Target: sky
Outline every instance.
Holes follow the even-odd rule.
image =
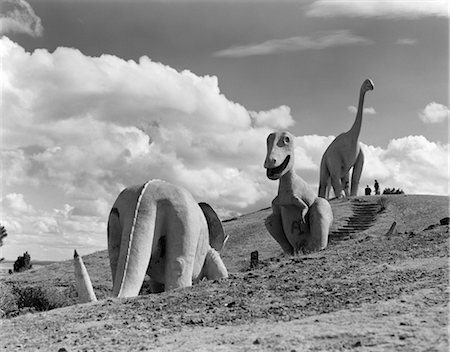
[[[152,179],[162,179],[188,189],[196,200],[209,202],[223,219],[267,207],[276,194],[277,182],[266,179],[263,166],[268,133],[287,129],[296,136],[295,170],[313,189],[318,190],[319,167],[322,154],[335,137],[350,128],[355,118],[360,86],[366,77],[373,80],[375,89],[366,94],[362,128],[359,138],[366,158],[358,193],[377,179],[381,188],[401,188],[408,194],[448,195],[449,167],[449,6],[446,0],[374,1],[289,0],[273,1],[247,0],[222,1],[28,0],[0,0],[1,111],[0,158],[1,165],[0,220],[9,233],[1,252],[6,259],[14,259],[27,250],[34,260],[61,260],[70,258],[75,247],[82,255],[106,248],[106,223],[111,206],[122,189]]]

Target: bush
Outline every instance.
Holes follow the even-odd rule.
[[[402,189],[398,189],[392,188],[393,189],[387,188],[386,187],[383,191],[383,194],[387,195],[396,194],[404,194],[404,191]]]
[[[0,283],[0,318],[11,315],[14,312],[18,312],[17,298],[15,295],[12,287],[6,284],[2,283]]]
[[[17,298],[17,305],[19,310],[26,308],[28,308],[32,311],[45,311],[66,306],[70,304],[69,300],[66,297],[61,291],[55,288],[49,288],[38,286],[27,286],[23,287],[19,285],[13,287],[14,294]]]
[[[0,225],[0,246],[3,246],[3,242],[4,238],[8,237],[7,236],[7,232],[4,226],[2,225]]]
[[[32,268],[30,254],[29,256],[28,252],[25,252],[23,256],[19,256],[15,262],[13,266],[14,270],[14,272],[22,272],[26,270],[28,270]]]

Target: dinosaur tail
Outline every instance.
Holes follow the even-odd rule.
[[[145,277],[146,272],[150,261],[153,245],[154,235],[156,223],[157,206],[153,200],[150,192],[146,192],[147,187],[150,183],[146,183],[140,191],[137,201],[133,219],[131,224],[131,228],[127,228],[122,233],[120,247],[120,251],[118,255],[115,275],[113,285],[113,296],[122,297],[133,297],[138,295]]]
[[[73,261],[75,274],[75,281],[76,289],[79,299],[79,303],[85,303],[97,301],[97,300],[89,275],[81,257],[78,254],[75,249]]]
[[[208,229],[209,235],[209,240],[210,246],[216,250],[217,252],[221,252],[224,248],[229,236],[225,234],[222,224],[218,216],[214,210],[209,204],[201,201],[198,205],[199,205],[204,215],[207,222]]]

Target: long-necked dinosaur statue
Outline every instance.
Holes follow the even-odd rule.
[[[274,239],[278,242],[285,253],[293,255],[302,252],[309,252],[321,250],[327,246],[329,230],[333,220],[332,208],[326,199],[317,197],[312,188],[299,176],[294,172],[294,136],[288,132],[276,132],[269,135],[267,139],[267,154],[264,165],[268,178],[272,180],[279,180],[278,195],[272,200],[272,214],[266,219],[265,224],[267,229]]]
[[[364,156],[358,139],[360,134],[362,122],[364,100],[366,92],[374,89],[373,83],[370,79],[366,79],[361,86],[358,106],[355,120],[350,130],[337,136],[328,147],[324,153],[321,161],[320,172],[319,197],[329,198],[330,183],[334,190],[335,197],[349,196],[356,196],[364,162]],[[350,193],[349,190],[349,173],[353,167]]]
[[[132,297],[138,295],[146,274],[149,275],[152,292],[160,292],[190,286],[204,278],[212,280],[228,277],[228,272],[217,251],[221,250],[226,240],[221,223],[213,209],[205,203],[197,204],[190,193],[184,189],[160,180],[151,180],[144,184],[127,188],[120,193],[111,210],[108,223],[108,249],[113,281],[113,297]]]

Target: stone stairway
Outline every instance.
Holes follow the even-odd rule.
[[[366,230],[370,228],[376,220],[377,216],[381,210],[381,205],[375,200],[367,200],[359,198],[355,198],[350,200],[352,212],[353,213],[347,220],[345,224],[340,227],[336,230],[330,233],[330,237],[338,240],[342,240],[349,239],[353,234],[361,232]]]

